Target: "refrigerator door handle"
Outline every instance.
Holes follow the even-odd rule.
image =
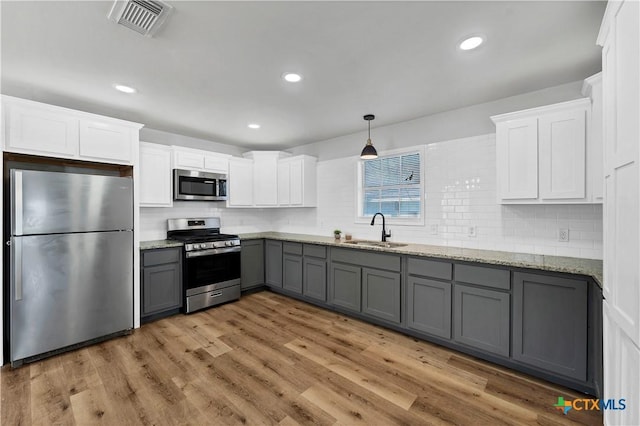
[[[23,172],[19,170],[12,171],[13,175],[12,183],[13,183],[12,191],[13,205],[12,217],[13,223],[13,235],[22,235],[23,227]]]
[[[13,260],[11,263],[12,275],[12,284],[14,288],[14,295],[15,301],[19,301],[23,299],[22,290],[23,285],[22,278],[22,242],[20,238],[12,238],[11,245],[11,256]]]

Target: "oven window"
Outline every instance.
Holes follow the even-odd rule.
[[[216,183],[214,179],[206,179],[194,177],[180,176],[179,181],[180,194],[185,195],[215,196]]]
[[[186,258],[187,268],[186,287],[190,289],[240,278],[240,252],[228,253]]]

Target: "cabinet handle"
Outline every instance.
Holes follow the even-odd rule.
[[[218,291],[210,293],[210,297],[217,297],[222,296],[223,292],[221,291]]]
[[[20,238],[12,238],[13,242],[11,245],[11,253],[12,261],[11,268],[13,271],[13,277],[14,293],[15,301],[20,301],[23,297],[23,290],[22,267],[22,242]]]

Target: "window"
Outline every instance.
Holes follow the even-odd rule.
[[[359,197],[359,210],[358,214],[359,218],[370,217],[377,212],[381,212],[388,218],[408,219],[410,223],[422,218],[423,192],[422,179],[421,152],[412,152],[380,157],[373,160],[365,160],[360,162]]]

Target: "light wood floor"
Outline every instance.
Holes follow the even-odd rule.
[[[599,412],[571,411],[565,416],[553,407],[559,395],[569,399],[584,397],[576,392],[424,342],[269,292],[243,297],[240,301],[187,316],[179,315],[145,325],[130,335],[15,369],[5,366],[1,370],[1,425],[58,424],[158,425],[171,424],[327,424],[408,425],[452,423],[465,425],[532,424],[603,424]]]

